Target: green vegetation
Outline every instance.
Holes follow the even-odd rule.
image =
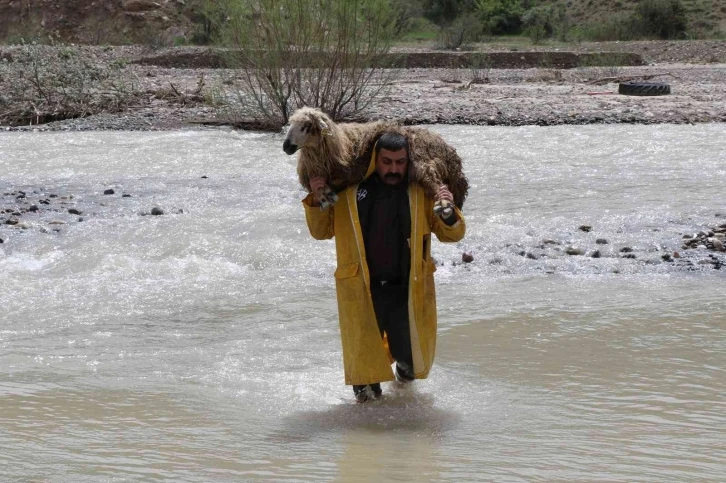
[[[400,30],[404,41],[431,40],[436,36],[438,47],[455,49],[469,42],[489,41],[494,36],[526,36],[534,43],[556,40],[562,42],[589,40],[594,41],[656,39],[677,39],[723,37],[722,26],[726,24],[726,6],[721,5],[718,0],[485,0],[396,0],[393,5],[408,12],[407,17]],[[421,19],[412,18],[412,13],[420,13]]]

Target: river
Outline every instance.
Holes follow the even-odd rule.
[[[458,244],[433,243],[439,316],[437,359],[430,378],[405,387],[386,382],[382,400],[356,405],[350,387],[344,385],[332,272],[335,268],[334,241],[314,241],[306,230],[294,160],[281,152],[282,135],[220,131],[49,133],[0,133],[0,209],[46,200],[38,212],[22,214],[17,225],[0,227],[0,482],[234,481],[722,481],[726,472],[726,269],[717,269],[726,254],[681,247],[683,235],[726,223],[726,124],[692,126],[432,127],[460,151],[471,186],[465,208],[468,235]],[[462,252],[472,253],[473,263],[461,263]],[[663,261],[677,250],[682,258]]]

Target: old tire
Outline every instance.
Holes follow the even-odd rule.
[[[627,83],[620,83],[619,86],[618,93],[623,95],[642,96],[657,96],[671,94],[670,85],[662,83],[625,82]]]

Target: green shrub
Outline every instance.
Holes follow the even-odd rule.
[[[437,47],[444,49],[453,50],[458,49],[472,42],[476,42],[479,38],[482,31],[482,26],[478,18],[472,16],[464,15],[456,20],[452,25],[442,28],[437,39]]]
[[[663,39],[672,39],[683,35],[686,30],[687,20],[685,8],[682,0],[641,0],[636,7],[636,14],[645,35],[657,37]]]
[[[451,25],[458,18],[463,14],[472,9],[472,0],[423,0],[422,6],[425,17],[440,27],[446,27]]]
[[[476,0],[476,9],[483,26],[485,32],[490,35],[501,35],[516,34],[521,33],[523,8],[520,0]]]
[[[396,19],[394,25],[394,32],[397,38],[410,32],[415,23],[415,20],[423,16],[423,7],[422,0],[392,0],[392,5],[396,15]]]
[[[603,21],[592,24],[585,25],[578,29],[578,33],[582,35],[582,38],[593,41],[604,41],[633,40],[642,36],[639,23],[633,15],[621,13],[611,16]]]
[[[412,40],[416,41],[421,40],[435,40],[438,38],[441,29],[429,20],[423,17],[418,17],[411,20],[408,25],[408,31],[400,37],[403,40]]]
[[[546,38],[550,38],[557,35],[561,38],[565,36],[568,29],[565,5],[559,4],[551,4],[541,5],[528,9],[521,17],[525,33],[531,38],[534,43],[538,43]]]

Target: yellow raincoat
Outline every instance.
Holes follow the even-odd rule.
[[[337,266],[335,276],[346,385],[363,385],[394,380],[394,376],[391,366],[392,361],[385,339],[381,337],[377,323],[370,291],[370,280],[356,198],[358,185],[354,185],[343,191],[337,204],[324,211],[312,206],[312,194],[303,200],[309,232],[317,240],[336,238]],[[461,240],[465,233],[465,222],[460,210],[455,210],[459,220],[452,226],[447,225],[433,213],[434,200],[425,196],[423,188],[416,183],[410,183],[408,189],[411,220],[410,267],[408,310],[415,378],[426,378],[432,366],[435,354],[437,323],[434,278],[435,266],[430,255],[430,238],[432,231],[441,242],[455,242]],[[375,171],[375,151],[365,177],[369,178]]]

